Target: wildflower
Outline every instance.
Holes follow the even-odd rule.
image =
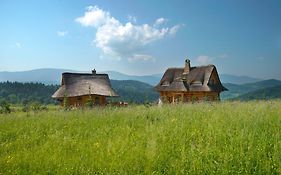
[[[97,147],[99,147],[99,143],[97,141],[94,145]]]

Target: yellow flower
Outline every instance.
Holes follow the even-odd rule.
[[[6,164],[7,162],[7,164],[10,163],[13,158],[12,156],[11,158],[10,154],[7,158]]]
[[[97,141],[94,145],[97,147],[99,147],[99,143]]]

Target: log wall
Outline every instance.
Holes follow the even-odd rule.
[[[93,95],[83,95],[85,96],[70,97],[66,97],[66,99],[62,99],[61,102],[61,104],[63,107],[66,102],[68,106],[75,107],[80,107],[84,106],[88,103],[92,103],[94,107],[95,106],[102,106],[107,104],[106,98],[105,96]],[[67,101],[64,101],[65,100]]]
[[[220,100],[220,97],[218,92],[160,92],[160,96],[163,102],[171,103],[184,102],[205,101],[211,101]]]

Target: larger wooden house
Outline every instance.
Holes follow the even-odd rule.
[[[220,93],[227,90],[221,83],[219,77],[216,67],[213,65],[202,66],[196,67],[190,67],[190,60],[186,59],[185,62],[185,67],[181,68],[168,68],[164,74],[158,85],[154,87],[160,94],[160,99],[164,102],[172,103],[179,102],[186,102],[208,100],[212,101],[215,100],[220,100]]]
[[[97,74],[95,69],[91,74],[83,73],[62,73],[62,79],[60,88],[54,93],[52,97],[60,101],[61,105],[66,105],[74,107],[78,107],[83,106],[87,103],[92,103],[92,105],[107,105],[106,97],[114,97],[118,96],[116,92],[112,89],[108,74]]]

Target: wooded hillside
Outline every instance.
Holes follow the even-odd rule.
[[[10,103],[15,104],[19,104],[23,103],[34,102],[34,101],[39,102],[43,104],[56,104],[56,101],[51,98],[52,94],[58,89],[59,85],[47,85],[40,83],[30,83],[8,82],[2,82],[0,85],[0,101],[4,100]],[[117,101],[125,101],[129,102],[134,103],[155,102],[158,98],[158,93],[154,91],[152,86],[148,84],[142,82],[129,80],[111,80],[112,87],[116,90],[120,97],[112,99],[110,100]]]

